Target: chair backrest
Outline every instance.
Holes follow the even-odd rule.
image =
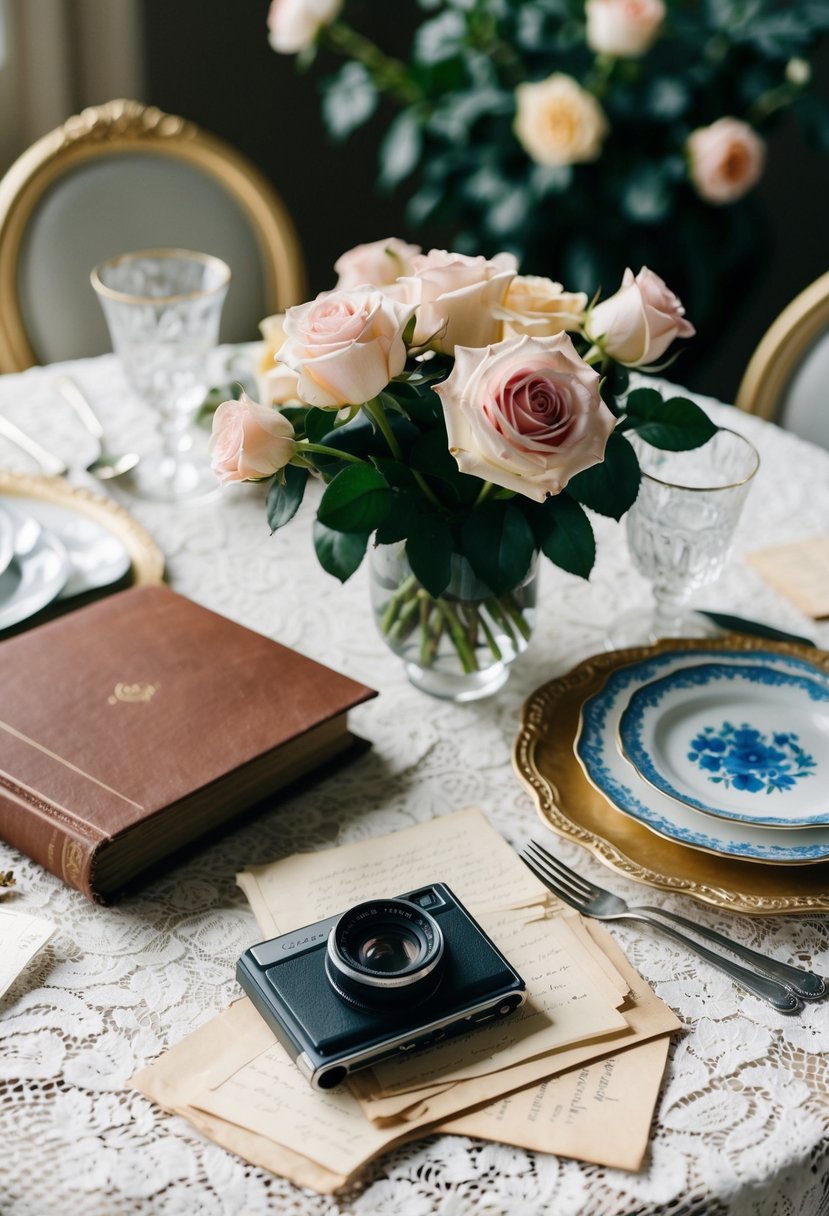
[[[749,363],[740,385],[735,402],[738,408],[775,421],[788,430],[829,449],[829,271],[814,281],[786,307],[766,332]]]
[[[117,100],[78,114],[28,148],[0,181],[0,371],[17,371],[37,363],[104,353],[112,348],[101,310],[88,279],[96,262],[126,251],[160,246],[194,249],[219,256],[230,265],[233,277],[223,315],[221,339],[230,342],[256,339],[258,320],[305,299],[304,266],[294,226],[281,200],[262,174],[231,146],[187,121],[133,101]]]

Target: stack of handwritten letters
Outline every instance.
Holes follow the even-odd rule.
[[[238,1001],[134,1077],[132,1085],[167,1110],[185,1117],[206,1136],[250,1161],[325,1194],[343,1187],[369,1160],[404,1140],[440,1132],[476,1137],[629,1170],[641,1167],[676,1017],[645,984],[604,929],[565,910],[530,873],[479,810],[468,809],[380,838],[368,839],[329,851],[297,855],[243,872],[237,878],[253,909],[263,940],[341,912],[361,900],[398,894],[427,883],[446,882],[526,980],[529,1001],[510,1018],[430,1049],[357,1072],[343,1087],[323,1093],[313,1090],[246,997]]]

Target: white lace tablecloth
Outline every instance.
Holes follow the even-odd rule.
[[[382,695],[353,714],[354,727],[375,745],[368,756],[227,836],[111,909],[98,908],[1,843],[0,869],[15,869],[18,889],[3,905],[50,919],[57,934],[0,1002],[0,1214],[10,1216],[246,1216],[268,1213],[473,1216],[644,1216],[824,1216],[829,1210],[829,1004],[811,1005],[794,1020],[777,1014],[666,938],[628,924],[611,927],[633,963],[680,1017],[685,1031],[675,1037],[645,1167],[636,1175],[459,1137],[432,1137],[403,1147],[374,1163],[348,1195],[328,1199],[302,1191],[222,1150],[124,1087],[131,1074],[225,1007],[239,993],[233,977],[235,959],[259,934],[234,874],[249,864],[389,832],[467,805],[479,805],[510,843],[521,845],[539,826],[535,808],[510,767],[521,703],[535,687],[601,647],[604,629],[621,611],[648,604],[648,585],[629,566],[622,530],[610,521],[598,520],[599,556],[590,584],[544,566],[537,636],[496,699],[460,707],[424,696],[408,685],[399,662],[373,632],[364,568],[343,587],[319,568],[312,550],[308,505],[289,527],[270,537],[260,487],[233,487],[206,504],[175,509],[119,497],[162,546],[172,587],[201,603],[374,686]],[[737,549],[829,532],[829,455],[753,418],[708,403],[719,421],[728,418],[759,445],[763,463],[737,534]],[[747,919],[647,890],[648,901],[671,906],[773,954],[829,974],[829,921],[824,917]],[[72,461],[95,454],[75,418],[52,390],[53,368],[0,378],[0,411]],[[113,356],[71,365],[104,421],[113,446],[147,445],[152,423],[130,397]],[[737,559],[704,601],[829,642],[829,624],[810,624]],[[561,843],[562,857],[640,903],[644,888],[610,873],[575,845]],[[0,464],[33,472],[30,459],[3,443]]]

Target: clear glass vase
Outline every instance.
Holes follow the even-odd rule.
[[[404,660],[407,677],[414,686],[432,695],[461,702],[491,696],[507,682],[511,663],[527,648],[532,633],[537,596],[538,558],[534,559],[521,582],[506,594],[496,595],[474,574],[466,559],[453,554],[451,580],[445,592],[437,599],[431,596],[414,577],[405,555],[404,544],[378,545],[370,551],[370,573],[372,605],[377,627],[387,645]]]

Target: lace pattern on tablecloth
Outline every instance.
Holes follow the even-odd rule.
[[[167,1116],[124,1086],[133,1073],[239,995],[232,977],[234,960],[257,936],[255,923],[233,875],[248,864],[388,832],[466,805],[478,805],[516,847],[539,828],[532,802],[511,771],[510,756],[521,704],[535,687],[601,647],[604,630],[620,611],[647,603],[647,585],[628,565],[622,531],[609,521],[598,520],[599,561],[589,585],[546,565],[542,573],[538,635],[505,690],[493,701],[460,707],[426,698],[408,686],[398,663],[373,633],[364,569],[341,589],[315,564],[310,537],[310,509],[273,539],[267,533],[260,488],[243,486],[202,507],[177,510],[127,502],[166,552],[171,585],[192,598],[377,687],[383,695],[355,712],[352,725],[375,744],[363,758],[198,852],[114,908],[96,907],[2,844],[0,869],[14,867],[19,887],[5,905],[52,919],[59,931],[0,1003],[0,1211],[5,1216],[335,1216],[542,1216],[824,1216],[829,1209],[829,1005],[812,1005],[797,1019],[781,1016],[664,937],[631,925],[611,926],[633,964],[682,1019],[684,1030],[675,1037],[646,1167],[635,1175],[458,1137],[433,1137],[404,1145],[371,1165],[349,1191],[333,1199],[301,1191],[203,1140],[182,1118]],[[829,513],[829,456],[742,415],[738,427],[757,440],[764,462],[737,537],[738,548],[792,538],[826,530]],[[829,930],[824,917],[748,919],[680,900],[700,920],[770,953],[829,974]],[[0,409],[65,454],[83,455],[83,437],[50,391],[51,370],[0,379]],[[114,359],[74,365],[116,445],[146,442],[148,420],[124,413],[125,390]],[[804,633],[807,623],[736,560],[706,601]],[[636,902],[644,891],[563,841],[561,857]],[[2,463],[29,470],[27,459],[3,447]],[[647,902],[680,907],[669,893],[646,891]]]

